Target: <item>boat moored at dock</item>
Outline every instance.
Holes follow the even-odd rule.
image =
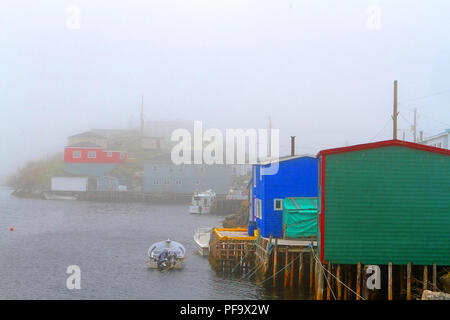
[[[207,256],[209,253],[209,245],[212,228],[204,227],[202,227],[197,229],[194,235],[194,240],[196,243],[198,247],[198,253],[202,256]]]
[[[43,195],[43,199],[48,200],[77,200],[78,198],[78,194],[74,194],[70,193],[66,194],[62,193],[48,192],[44,192]]]
[[[211,212],[211,208],[216,199],[216,194],[215,192],[211,190],[207,190],[207,191],[200,193],[195,193],[192,197],[192,203],[189,209],[190,214],[208,214]]]

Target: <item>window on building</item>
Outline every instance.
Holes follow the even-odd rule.
[[[261,200],[256,198],[255,201],[255,215],[257,218],[262,219],[262,207]]]
[[[275,211],[279,211],[283,210],[283,206],[282,199],[274,199],[274,209]]]
[[[197,179],[195,182],[196,185],[200,185],[200,180]]]
[[[439,148],[440,148],[442,147],[442,143],[440,141],[439,144],[438,142],[436,146]]]
[[[182,185],[182,180],[181,179],[177,179],[175,183],[178,185]]]
[[[256,189],[256,166],[254,166],[253,169],[253,185]]]
[[[158,179],[154,179],[153,181],[153,185],[158,185],[159,183]]]
[[[81,158],[81,151],[73,151],[72,153],[72,157],[75,158]]]
[[[158,167],[155,165],[152,166],[152,171],[155,172],[159,171],[158,170]]]
[[[108,151],[107,153],[107,157],[111,158],[113,154],[113,152],[112,151]]]
[[[96,158],[96,151],[89,151],[87,155],[88,158]]]

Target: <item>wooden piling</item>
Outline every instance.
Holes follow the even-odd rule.
[[[367,270],[368,266],[365,265],[363,268],[362,279],[362,297],[367,300],[369,299],[369,290],[367,284]]]
[[[302,281],[303,265],[303,253],[299,253],[300,257],[299,255],[299,268],[298,283],[298,287],[301,287]]]
[[[348,288],[350,288],[351,287],[350,272],[347,271],[347,275],[346,277],[345,275],[345,271],[344,274],[344,278],[347,277],[346,278],[346,282],[345,279],[344,280],[344,284],[345,282],[347,286],[344,290],[344,300],[348,300],[349,299],[349,295],[350,293]]]
[[[290,278],[290,282],[289,287],[292,288],[293,288],[293,281],[294,277],[293,279],[294,269],[294,254],[292,253],[290,255],[291,257],[290,261],[291,259],[289,270]]]
[[[316,293],[318,290],[318,271],[319,265],[316,261],[314,264],[315,265],[314,280],[314,289]]]
[[[399,268],[400,279],[399,280],[400,290],[401,296],[405,291],[405,271],[404,266],[400,265]]]
[[[327,270],[328,270],[327,275],[327,294],[326,299],[329,300],[331,299],[331,271],[332,273],[331,267],[331,263],[328,263]]]
[[[341,276],[341,266],[339,263],[337,266],[336,276],[337,278],[337,300],[341,300],[342,294]]]
[[[284,277],[284,288],[287,288],[288,284],[289,271],[288,262],[288,250],[286,246],[285,251],[285,261],[284,268],[285,266]]]
[[[314,258],[312,252],[310,255],[310,274],[309,278],[310,282],[310,291],[314,290],[313,289],[313,283],[314,277],[313,279],[314,275],[313,273],[314,271]]]
[[[357,267],[356,288],[356,300],[360,300],[360,290],[361,268],[361,264],[362,263],[358,262]]]
[[[432,280],[433,282],[433,291],[437,291],[437,268],[436,264],[433,264],[433,276],[432,274],[433,280]]]
[[[323,300],[323,285],[324,279],[322,267],[318,264],[317,271],[317,300]]]
[[[273,268],[273,287],[276,287],[276,277],[277,269],[278,251],[278,239],[275,239],[274,255]]]
[[[411,300],[411,281],[412,265],[413,264],[409,263],[407,265],[407,281],[406,285],[407,289],[407,293],[406,296],[407,300]]]
[[[427,290],[428,276],[428,266],[424,266],[423,273],[423,290]]]
[[[392,264],[393,263],[389,262],[388,267],[388,300],[392,300],[393,296],[392,287]]]

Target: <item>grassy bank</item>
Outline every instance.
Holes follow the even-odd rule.
[[[18,169],[16,173],[11,176],[7,179],[6,185],[11,188],[17,191],[30,192],[38,192],[48,190],[50,186],[51,177],[57,175],[62,175],[64,172],[63,154],[56,154],[44,159],[29,162],[25,166]]]

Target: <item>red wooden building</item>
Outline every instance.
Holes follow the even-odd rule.
[[[67,146],[66,145],[64,152],[64,163],[107,163],[116,164],[124,162],[127,160],[128,156],[127,152],[121,151],[114,151],[106,150],[102,147],[98,145],[91,142],[82,142]]]

